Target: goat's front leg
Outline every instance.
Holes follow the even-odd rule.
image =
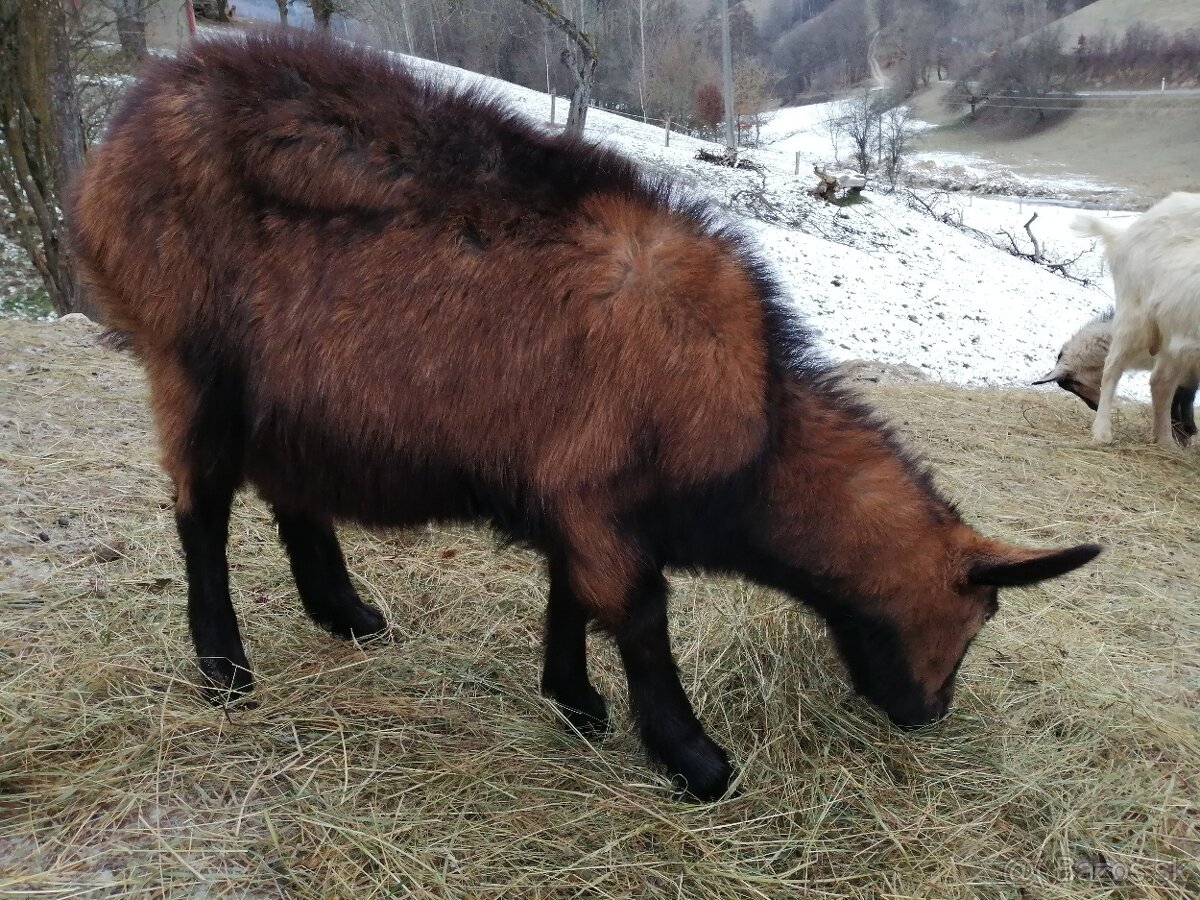
[[[549,564],[550,586],[545,625],[543,670],[541,688],[543,695],[553,700],[568,723],[587,738],[602,737],[609,727],[605,700],[589,681],[586,658],[587,626],[590,614],[583,602],[576,597],[570,583],[569,567],[563,559],[554,557]]]
[[[1112,419],[1112,408],[1117,387],[1134,353],[1128,349],[1115,338],[1108,354],[1103,371],[1100,396],[1092,430],[1094,442],[1102,444],[1112,443],[1113,438]]]
[[[632,711],[647,752],[664,766],[678,787],[696,799],[713,800],[726,793],[734,773],[725,751],[707,736],[684,691],[671,652],[667,621],[667,585],[659,566],[647,557],[644,543],[628,532],[617,515],[601,513],[602,501],[565,505],[560,523],[564,545],[557,550],[564,563],[570,591],[580,606],[616,639],[627,677]],[[551,679],[552,685],[572,685],[573,704],[587,706],[582,648],[582,624],[577,620],[566,624],[558,633],[569,641],[558,649],[548,642],[545,673],[560,672]],[[548,622],[548,637],[555,634],[552,597],[552,615]]]
[[[727,792],[734,775],[734,770],[725,751],[709,737],[695,714],[680,682],[677,668],[670,649],[667,613],[667,585],[660,571],[647,571],[642,574],[630,595],[624,622],[614,630],[626,672],[632,709],[644,743],[650,754],[664,764],[676,785],[687,794],[702,801],[716,800]]]

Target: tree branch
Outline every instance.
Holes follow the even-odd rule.
[[[598,54],[588,33],[580,31],[573,21],[566,16],[547,0],[517,0],[544,18],[554,27],[562,33],[583,52],[585,59],[590,60],[598,60]]]

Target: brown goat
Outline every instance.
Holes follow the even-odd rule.
[[[990,541],[966,526],[888,431],[830,375],[747,243],[616,154],[571,137],[546,135],[484,95],[426,85],[388,57],[320,39],[283,33],[200,45],[149,68],[87,164],[74,201],[75,243],[112,326],[128,332],[147,369],[165,468],[175,481],[177,522],[187,564],[189,622],[204,677],[217,697],[249,691],[253,682],[229,594],[225,549],[231,499],[248,482],[273,506],[303,604],[310,615],[337,636],[363,638],[386,630],[384,620],[352,588],[332,523],[338,519],[401,527],[433,520],[484,520],[546,553],[550,577],[542,687],[578,729],[601,733],[607,707],[586,676],[585,639],[589,619],[614,635],[625,667],[633,709],[647,747],[693,796],[712,799],[727,790],[733,768],[692,712],[669,650],[663,566],[735,573],[789,592],[824,615],[857,688],[902,726],[922,726],[945,715],[968,644],[997,607],[997,586],[1027,584],[1066,573],[1096,556],[1097,546],[1038,552]]]

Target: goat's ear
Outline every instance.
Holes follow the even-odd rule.
[[[1015,548],[997,548],[980,557],[970,566],[968,581],[973,585],[1005,587],[1030,585],[1066,574],[1090,562],[1102,552],[1102,548],[1095,544],[1085,544],[1065,549],[1038,551]]]

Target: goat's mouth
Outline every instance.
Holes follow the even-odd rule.
[[[899,702],[893,701],[887,704],[876,703],[894,726],[906,731],[924,728],[938,723],[948,715],[953,695],[953,689],[945,693],[940,692],[932,696],[912,697]]]
[[[1075,379],[1069,376],[1056,376],[1052,374],[1042,379],[1032,382],[1036,386],[1050,383],[1054,383],[1064,390],[1078,397],[1093,411],[1098,410],[1098,401],[1093,399],[1082,392],[1082,385]]]
[[[1081,392],[1081,386],[1077,381],[1067,378],[1058,381],[1059,386],[1078,397],[1093,411],[1098,411],[1098,402]]]

